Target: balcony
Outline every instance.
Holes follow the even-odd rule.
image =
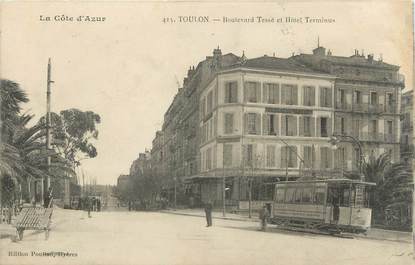
[[[368,113],[384,113],[382,112],[391,113],[396,113],[396,105],[392,104],[385,105],[381,104],[377,104],[359,103],[354,103],[352,104],[344,102],[337,102],[336,105],[336,109],[340,110],[349,111],[361,112]]]
[[[355,138],[358,138],[359,141],[366,142],[384,142],[385,140],[384,135],[383,133],[367,132],[362,132]]]

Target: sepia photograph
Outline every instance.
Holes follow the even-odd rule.
[[[414,9],[412,0],[348,1],[149,1],[5,1],[0,3],[0,112],[1,116],[0,153],[0,264],[151,265],[268,265],[272,264],[315,265],[408,265],[414,262],[413,228],[414,152],[413,109]]]

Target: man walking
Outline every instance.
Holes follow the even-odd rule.
[[[207,224],[206,227],[208,227],[212,226],[212,204],[209,200],[205,205],[205,211]]]
[[[266,231],[268,218],[269,218],[270,214],[268,210],[266,205],[264,205],[261,210],[260,209],[259,215],[261,226],[261,231]]]

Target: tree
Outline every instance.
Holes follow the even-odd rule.
[[[75,166],[79,166],[82,160],[96,157],[98,153],[96,147],[92,144],[91,140],[95,140],[98,139],[98,131],[96,127],[101,121],[101,119],[99,115],[91,111],[82,111],[78,109],[69,109],[61,111],[59,115],[55,113],[51,113],[51,118],[53,141],[54,145],[62,156],[71,162]],[[45,123],[45,118],[44,116],[40,121],[40,123]]]
[[[383,223],[387,217],[385,214],[385,210],[391,205],[398,203],[403,203],[410,204],[412,200],[411,197],[413,188],[411,184],[412,180],[412,169],[403,163],[392,163],[388,153],[383,153],[377,157],[373,156],[369,157],[369,160],[363,165],[362,172],[366,181],[377,183],[376,184],[371,197],[371,202],[375,221]]]

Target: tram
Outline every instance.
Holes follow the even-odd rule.
[[[375,186],[375,183],[365,182],[359,180],[343,179],[327,179],[325,180],[293,181],[284,181],[276,183],[274,198],[271,215],[271,223],[284,227],[308,229],[323,231],[333,234],[338,234],[343,232],[356,233],[364,233],[371,227],[371,209],[369,206],[369,196],[371,187]]]

